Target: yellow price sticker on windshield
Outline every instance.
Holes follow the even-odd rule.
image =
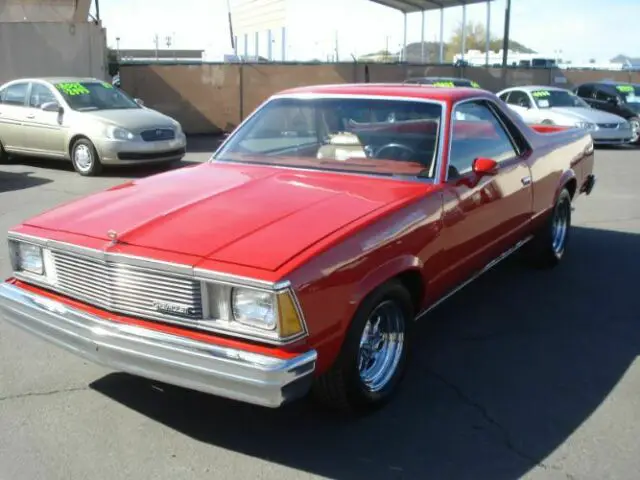
[[[615,87],[618,91],[626,93],[630,93],[634,92],[634,89],[632,85],[619,85]]]
[[[91,92],[84,86],[79,83],[61,83],[56,85],[57,89],[70,96],[85,95]]]
[[[550,92],[545,90],[541,90],[537,91],[533,91],[532,93],[532,96],[536,98],[547,97],[551,96],[550,95]]]
[[[471,86],[474,88],[481,88],[480,84],[474,81],[471,81]]]
[[[454,83],[451,81],[438,81],[431,84],[434,86],[441,87],[455,87]]]
[[[113,85],[110,84],[106,82],[102,82],[102,86],[108,89],[112,89],[114,88]]]

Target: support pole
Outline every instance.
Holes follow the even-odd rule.
[[[440,8],[440,42],[439,59],[439,63],[444,63],[444,8]]]
[[[406,52],[407,42],[407,14],[405,11],[403,15],[404,16],[403,37],[403,44],[402,57],[402,61],[406,62],[407,58]]]
[[[506,68],[507,64],[509,44],[509,30],[510,26],[511,6],[511,0],[506,0],[505,17],[504,29],[503,46],[503,50],[502,67]]]
[[[260,40],[259,36],[259,32],[255,32],[254,37],[255,35],[255,52],[254,52],[256,59],[256,61],[258,61],[259,53],[259,40]]]
[[[462,28],[461,55],[461,59],[464,63],[466,48],[467,27],[466,8],[466,3],[464,3],[462,9]]]
[[[486,30],[486,46],[485,63],[487,67],[489,66],[490,54],[489,55],[491,44],[491,0],[487,0],[487,7]]]
[[[273,61],[273,38],[272,31],[270,28],[267,32],[267,57],[269,61]]]
[[[286,27],[282,27],[282,61],[284,62],[286,59]]]
[[[426,11],[422,10],[421,15],[421,63],[425,64],[425,12]]]

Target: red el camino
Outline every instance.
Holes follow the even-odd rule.
[[[551,267],[561,262],[568,244],[572,205],[579,193],[589,194],[594,185],[594,151],[590,133],[577,129],[526,125],[492,93],[472,88],[444,88],[391,84],[359,84],[297,88],[272,96],[238,127],[207,163],[134,181],[59,207],[21,223],[8,233],[14,275],[0,286],[0,310],[4,319],[43,339],[83,357],[121,371],[254,404],[276,407],[312,392],[331,406],[355,410],[382,405],[396,392],[407,366],[416,322],[440,302],[518,249],[536,266]]]

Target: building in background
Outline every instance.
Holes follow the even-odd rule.
[[[253,58],[265,57],[269,61],[274,60],[285,61],[287,57],[287,27],[294,20],[292,14],[294,0],[229,0],[228,2],[235,57],[227,57],[227,59],[238,60],[249,60]],[[280,46],[277,52],[275,46]]]

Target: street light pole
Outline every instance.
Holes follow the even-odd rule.
[[[505,17],[504,29],[503,44],[503,50],[502,67],[506,69],[508,56],[509,40],[510,19],[511,13],[511,0],[506,0]]]

